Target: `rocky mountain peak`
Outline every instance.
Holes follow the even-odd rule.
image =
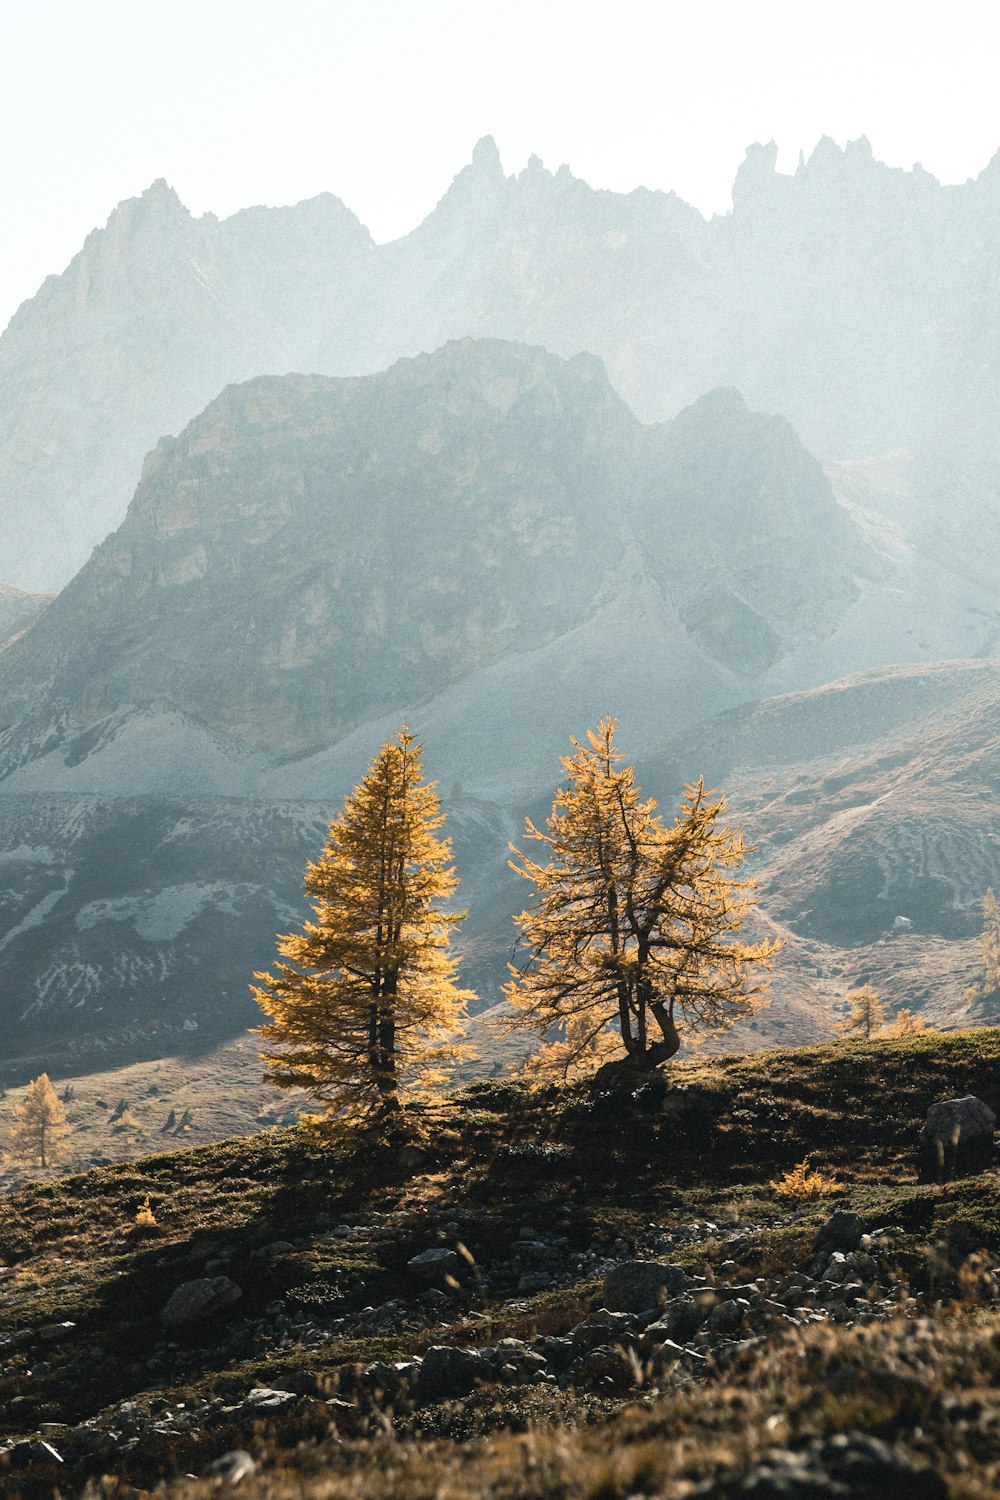
[[[504,176],[500,154],[494,139],[491,135],[486,135],[478,141],[473,151],[471,165],[481,174],[491,177],[500,177]]]

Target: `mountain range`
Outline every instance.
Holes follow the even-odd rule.
[[[994,415],[1000,391],[995,247],[1000,219],[1000,159],[963,187],[943,187],[919,167],[907,173],[876,162],[864,138],[841,150],[826,138],[792,176],[776,172],[774,146],[751,148],[734,184],[732,213],[707,219],[670,193],[595,191],[564,168],[552,174],[535,158],[516,176],[505,176],[495,145],[486,138],[425,222],[400,240],[378,246],[350,211],[329,193],[287,209],[252,208],[224,220],[192,217],[163,180],[117,208],[60,276],[51,276],[13,318],[0,343],[0,578],[23,589],[58,589],[123,517],[143,456],[164,433],[176,433],[230,382],[295,371],[357,376],[465,336],[525,341],[568,357],[587,350],[604,358],[614,386],[644,421],[664,420],[718,386],[736,387],[753,409],[787,417],[819,460],[860,462],[906,452],[932,502],[958,489],[996,516],[1000,471]],[[869,491],[882,475],[895,493],[897,478],[869,468],[863,482]]]

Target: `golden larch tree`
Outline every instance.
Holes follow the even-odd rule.
[[[982,976],[973,988],[975,993],[982,998],[991,998],[1000,992],[1000,905],[991,886],[986,892],[982,903],[983,925],[980,941],[982,956]]]
[[[882,1029],[886,1016],[886,1007],[878,993],[869,983],[848,992],[847,999],[850,1007],[847,1017],[837,1026],[837,1030],[842,1036],[861,1035],[868,1039]]]
[[[526,961],[514,966],[505,993],[512,1006],[508,1029],[558,1035],[544,1045],[531,1066],[579,1074],[616,1055],[622,1069],[649,1073],[679,1049],[682,1027],[692,1034],[721,1031],[760,1007],[777,942],[746,942],[737,937],[755,901],[752,881],[737,875],[747,853],[740,832],[722,823],[726,799],[706,791],[702,780],[688,785],[672,827],[663,822],[654,799],[642,799],[633,770],[615,744],[617,721],[606,717],[583,744],[571,738],[573,753],[561,758],[569,783],[558,791],[544,831],[527,819],[526,837],[543,847],[545,859],[536,861],[512,846],[511,867],[534,886],[534,902],[516,918]]]
[[[897,1013],[893,1024],[889,1031],[890,1035],[902,1038],[910,1037],[933,1030],[925,1018],[916,1014],[908,1007],[903,1007]]]
[[[396,739],[385,744],[332,823],[320,859],[308,865],[304,882],[315,914],[301,932],[278,937],[280,961],[273,972],[256,974],[255,996],[270,1020],[258,1030],[266,1041],[267,1078],[279,1086],[303,1088],[326,1107],[329,1116],[399,1115],[403,1097],[433,1084],[443,1067],[464,1053],[457,1040],[471,992],[458,988],[456,963],[448,942],[462,915],[442,909],[457,889],[450,839],[438,837],[444,823],[435,783],[422,783],[421,748],[405,726]]]
[[[8,1153],[14,1161],[36,1162],[44,1169],[58,1157],[64,1139],[71,1131],[63,1104],[52,1085],[47,1074],[43,1073],[28,1085],[24,1097],[14,1107],[13,1120],[8,1143]]]

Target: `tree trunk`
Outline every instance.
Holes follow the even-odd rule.
[[[655,1018],[663,1034],[662,1040],[651,1042],[643,1052],[631,1050],[628,1056],[610,1061],[598,1070],[591,1085],[591,1097],[595,1098],[620,1093],[633,1092],[651,1077],[659,1067],[679,1050],[681,1040],[668,1008],[661,1001],[649,1000],[648,1008]]]

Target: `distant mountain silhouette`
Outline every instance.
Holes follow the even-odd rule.
[[[428,218],[407,237],[379,247],[344,205],[328,194],[289,209],[248,208],[226,220],[192,217],[163,181],[119,206],[68,267],[20,308],[0,341],[0,556],[8,582],[30,589],[61,587],[122,517],[144,454],[166,432],[177,432],[229,382],[289,372],[360,375],[467,335],[528,341],[567,357],[588,350],[603,357],[616,388],[644,420],[668,418],[712,388],[735,386],[753,409],[785,415],[821,460],[858,460],[907,449],[920,465],[978,465],[976,483],[995,496],[1000,463],[995,415],[1000,399],[1000,284],[993,273],[1000,222],[1000,158],[963,187],[943,187],[919,167],[908,173],[876,162],[865,139],[841,149],[825,139],[792,176],[775,171],[775,147],[752,146],[734,184],[732,213],[707,220],[671,193],[594,191],[564,168],[550,174],[535,157],[517,177],[505,177],[496,147],[486,138]]]

